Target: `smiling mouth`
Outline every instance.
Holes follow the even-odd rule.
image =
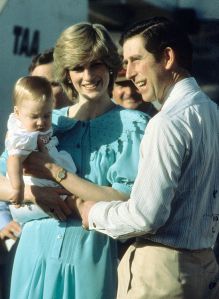
[[[98,87],[99,82],[94,83],[84,84],[83,83],[83,87],[89,90],[96,89],[97,85]]]
[[[134,98],[123,98],[123,101],[129,103],[135,103],[139,102],[139,100]]]
[[[146,86],[146,81],[144,80],[145,81],[141,81],[135,82],[136,87],[138,88],[142,88],[142,87]]]

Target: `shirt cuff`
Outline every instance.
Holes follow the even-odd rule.
[[[107,232],[104,224],[106,224],[105,214],[104,212],[109,204],[109,202],[97,202],[91,209],[88,216],[89,228],[91,230],[96,230],[106,234]]]

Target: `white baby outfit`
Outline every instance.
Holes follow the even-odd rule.
[[[7,137],[5,143],[6,149],[9,155],[15,155],[28,156],[32,152],[38,150],[38,139],[40,139],[44,144],[55,163],[64,168],[68,171],[74,173],[76,172],[76,167],[74,162],[70,154],[65,151],[58,151],[56,147],[58,144],[58,139],[54,136],[52,136],[53,132],[52,127],[45,132],[41,132],[37,131],[33,132],[29,132],[23,127],[21,122],[14,113],[11,113],[8,120],[8,130]],[[21,208],[16,208],[12,205],[10,205],[10,209],[13,219],[21,223],[24,223],[31,220],[43,218],[48,216],[41,208],[34,204],[30,204],[22,206]],[[23,176],[24,183],[28,185],[32,185],[52,187],[60,187],[60,185],[51,180],[38,178],[29,176]]]

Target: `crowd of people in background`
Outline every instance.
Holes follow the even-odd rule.
[[[17,102],[8,128],[13,128],[17,138],[14,142],[9,132],[6,138],[6,149],[0,157],[0,249],[0,299],[146,299],[173,298],[215,299],[219,297],[219,268],[214,252],[218,255],[217,235],[219,230],[218,216],[219,209],[217,172],[219,168],[219,108],[201,89],[192,75],[192,45],[186,33],[172,21],[162,17],[154,17],[130,26],[122,35],[120,41],[123,50],[122,54],[103,25],[84,22],[72,25],[61,33],[53,48],[44,51],[33,58],[28,70],[28,75],[21,78],[15,83]],[[72,162],[65,158],[58,159],[52,154],[53,146],[57,152],[66,152]],[[48,182],[42,185],[23,179],[23,169],[26,176]],[[14,149],[21,137],[26,139],[21,143],[22,150]],[[57,142],[50,146],[53,135]],[[6,241],[10,239],[14,241],[12,247]],[[26,100],[30,109],[23,109]],[[34,110],[30,106],[30,102],[34,103]],[[152,103],[159,102],[159,108]],[[75,162],[73,169],[68,166]],[[19,131],[16,125],[19,119]]]

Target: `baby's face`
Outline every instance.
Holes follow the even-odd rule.
[[[53,103],[52,100],[46,102],[30,100],[28,99],[29,100],[24,100],[20,105],[15,107],[14,111],[26,130],[30,132],[38,131],[42,131],[42,132],[46,131],[51,127],[51,123],[52,107]]]

